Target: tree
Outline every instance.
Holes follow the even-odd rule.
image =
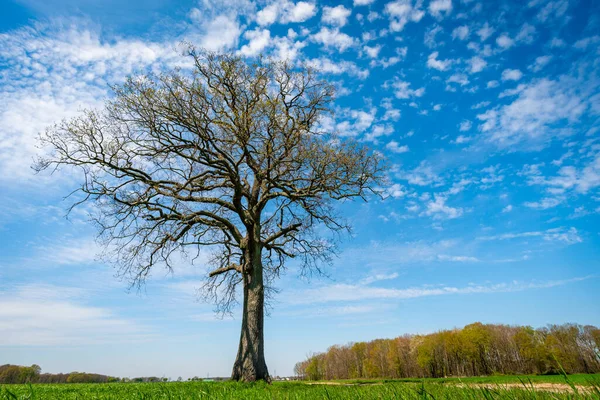
[[[321,119],[331,111],[334,93],[333,86],[319,79],[312,69],[261,59],[251,62],[234,55],[197,51],[191,46],[187,52],[193,65],[192,71],[176,70],[158,76],[150,75],[131,77],[122,85],[113,87],[114,96],[101,111],[88,110],[78,117],[57,124],[41,135],[41,143],[52,151],[35,162],[36,171],[67,166],[80,168],[83,180],[78,192],[81,196],[72,204],[94,203],[98,210],[94,218],[107,254],[135,284],[141,284],[157,263],[172,268],[174,256],[177,252],[209,246],[213,249],[214,269],[209,273],[203,292],[207,298],[215,301],[220,311],[229,311],[236,302],[236,288],[241,284],[243,295],[243,316],[238,354],[232,372],[232,379],[250,381],[270,378],[264,358],[263,328],[265,296],[289,257],[301,259],[303,273],[320,272],[321,263],[330,261],[341,232],[348,230],[350,225],[333,210],[335,201],[367,197],[380,183],[382,168],[380,157],[359,144],[343,140],[322,129]],[[323,226],[335,234],[328,238],[322,237]]]

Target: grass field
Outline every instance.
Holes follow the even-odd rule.
[[[358,381],[342,381],[314,384],[303,382],[279,382],[269,385],[263,383],[247,384],[232,382],[186,382],[152,383],[76,384],[0,385],[0,400],[46,399],[55,400],[87,399],[110,400],[191,399],[539,399],[600,399],[600,374],[595,375],[570,375],[567,382],[562,376],[533,376],[527,377],[499,376],[461,379],[455,378],[440,379],[384,381],[380,380]],[[575,385],[572,389],[567,383]]]

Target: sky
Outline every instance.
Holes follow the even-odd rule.
[[[474,322],[532,325],[536,327],[570,322],[600,326],[600,2],[596,0],[533,0],[527,1],[438,0],[270,1],[230,0],[220,1],[0,0],[0,364],[40,365],[45,372],[85,371],[120,376],[228,376],[238,348],[241,309],[220,319],[212,305],[198,301],[197,290],[208,270],[205,248],[196,260],[177,258],[173,274],[158,265],[142,290],[133,290],[96,256],[101,252],[85,206],[65,216],[70,203],[66,197],[82,179],[75,171],[34,174],[30,165],[44,150],[36,144],[37,134],[60,119],[74,117],[85,108],[99,108],[111,95],[110,86],[133,74],[164,71],[188,65],[179,53],[182,40],[215,51],[233,51],[250,58],[263,55],[316,67],[338,89],[334,116],[321,122],[333,133],[356,140],[385,155],[388,165],[385,199],[340,204],[340,210],[353,226],[325,277],[302,278],[293,261],[279,281],[265,324],[266,360],[272,375],[292,375],[294,363],[336,344],[452,329]]]

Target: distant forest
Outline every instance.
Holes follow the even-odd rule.
[[[121,382],[157,382],[167,380],[166,378],[151,377],[127,378],[120,378],[108,376],[100,374],[77,372],[52,374],[50,373],[42,373],[40,366],[34,364],[31,367],[6,364],[7,365],[0,365],[0,384],[46,383],[98,383]]]
[[[368,342],[351,343],[343,346],[334,345],[325,352],[312,355],[307,360],[296,364],[295,373],[305,379],[316,380],[327,379],[441,377],[454,376],[477,376],[497,374],[558,374],[561,367],[568,373],[600,373],[600,329],[594,326],[584,326],[575,324],[553,325],[537,329],[527,326],[515,326],[475,323],[460,329],[446,330],[426,335],[407,335],[391,339],[379,339]]]

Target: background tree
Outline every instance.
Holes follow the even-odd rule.
[[[230,311],[236,300],[236,288],[241,284],[243,295],[243,315],[239,348],[232,374],[232,379],[250,381],[270,378],[264,358],[263,328],[265,292],[284,266],[286,258],[300,258],[303,272],[319,270],[321,262],[329,262],[338,234],[326,239],[317,227],[340,233],[350,228],[334,211],[334,201],[366,196],[378,185],[382,170],[379,157],[356,143],[338,140],[333,134],[320,130],[320,119],[331,110],[334,88],[318,78],[311,69],[260,59],[250,63],[236,55],[205,52],[191,49],[187,52],[193,64],[192,71],[174,71],[158,76],[136,76],[113,88],[115,97],[100,111],[86,111],[79,117],[57,124],[41,136],[41,143],[51,148],[51,153],[36,162],[35,170],[68,166],[78,167],[84,174],[79,191],[83,196],[74,205],[93,202],[99,211],[94,218],[99,227],[99,235],[108,250],[107,254],[134,283],[141,284],[157,263],[172,268],[174,254],[181,250],[212,246],[215,268],[209,273],[203,294],[216,302],[221,311]]]

